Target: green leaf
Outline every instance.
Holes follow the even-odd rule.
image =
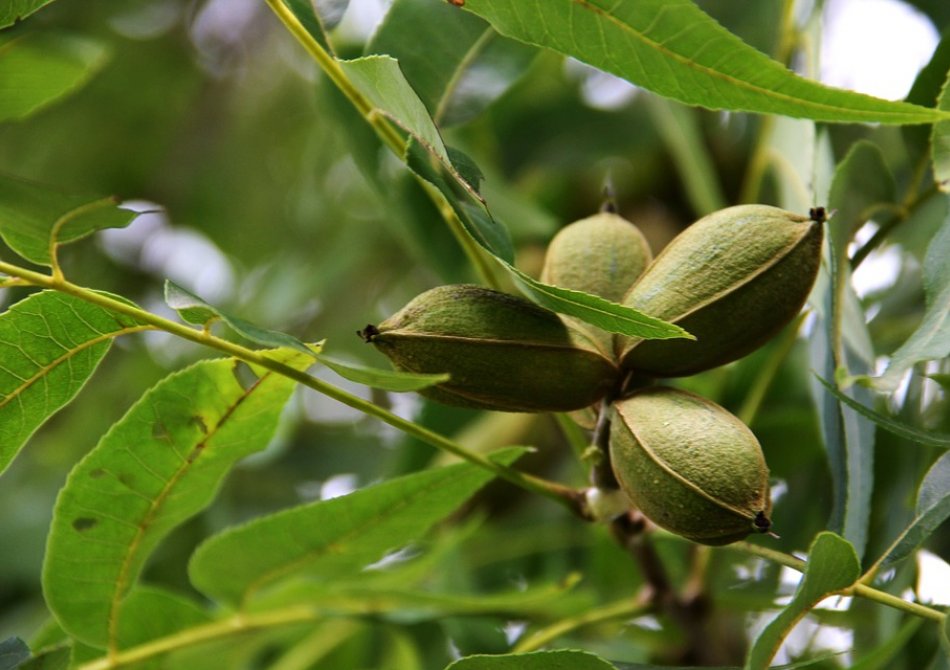
[[[928,63],[918,74],[906,98],[907,102],[925,106],[936,106],[946,77],[950,71],[950,27],[944,29],[941,38]],[[925,126],[907,126],[901,129],[909,159],[908,164],[914,165],[928,157],[933,128]]]
[[[424,105],[403,75],[396,60],[387,56],[369,56],[358,59],[338,62],[339,66],[353,85],[374,106],[374,111],[386,117],[409,135],[410,141],[406,144],[403,159],[412,170],[439,188],[479,243],[495,255],[509,261],[514,257],[507,231],[491,218],[475,184],[469,182],[456,167],[435,124]],[[468,161],[465,166],[467,173],[471,174],[471,165]],[[450,183],[445,183],[445,176],[449,177]]]
[[[851,665],[849,670],[885,670],[890,667],[899,652],[906,647],[914,635],[925,622],[923,618],[909,618],[895,634],[891,635],[875,648],[865,654],[857,661]]]
[[[116,199],[69,193],[56,190],[48,186],[6,175],[0,174],[0,236],[11,249],[24,258],[36,264],[49,266],[51,262],[50,250],[52,246],[74,242],[100,229],[125,227],[139,214],[118,208]]]
[[[853,399],[839,390],[830,382],[817,375],[817,379],[834,397],[888,432],[916,443],[944,448],[950,448],[950,435],[928,431],[921,430],[908,426],[880,413]]]
[[[618,3],[613,0],[526,0],[515,3],[504,0],[466,0],[464,8],[486,18],[501,34],[565,54],[669,98],[706,108],[767,113],[825,121],[900,124],[929,123],[950,117],[949,113],[905,103],[889,101],[826,86],[798,76],[724,29],[690,0],[642,0]]]
[[[443,127],[467,121],[478,115],[522,76],[536,55],[537,50],[516,41],[501,37],[486,22],[472,14],[462,13],[442,0],[396,0],[367,47],[367,53],[386,54],[397,59],[404,75],[423,103],[436,123]],[[407,34],[413,34],[414,40],[405,40]],[[418,49],[418,43],[425,43],[426,49]]]
[[[872,382],[877,388],[887,391],[895,390],[906,372],[915,364],[922,361],[941,359],[950,356],[950,265],[947,261],[950,256],[950,217],[948,217],[928,247],[923,268],[923,280],[927,307],[920,325],[906,341],[894,353],[884,374]]]
[[[146,559],[165,535],[209,504],[225,474],[236,461],[266,446],[295,383],[270,371],[254,370],[258,378],[245,386],[240,363],[233,359],[205,360],[169,376],[147,392],[109,431],[89,454],[73,469],[57,499],[43,567],[43,586],[47,604],[67,633],[88,644],[100,647],[116,645],[123,600],[136,581]],[[296,351],[280,350],[270,356],[300,370],[308,366],[313,359]]]
[[[109,51],[103,43],[89,38],[66,35],[51,35],[40,33],[27,33],[0,44],[0,121],[21,120],[59,100],[82,87],[102,68],[108,59]]]
[[[310,0],[313,10],[320,20],[324,30],[331,30],[337,26],[342,20],[350,0]]]
[[[294,14],[312,37],[325,49],[330,53],[334,51],[326,36],[325,30],[329,29],[323,24],[324,18],[320,13],[320,6],[324,4],[332,5],[335,0],[281,0]]]
[[[121,605],[117,639],[118,649],[127,649],[212,621],[211,615],[196,602],[181,595],[156,586],[140,585],[131,591]]]
[[[933,167],[936,184],[944,192],[950,192],[950,119],[945,119],[934,123],[931,138]],[[949,72],[938,100],[937,108],[950,114],[950,74]]]
[[[878,210],[894,202],[894,181],[879,149],[868,141],[856,142],[836,168],[830,191],[828,204],[834,214],[828,223],[828,239],[830,251],[830,278],[824,293],[824,329],[818,336],[826,342],[826,358],[820,365],[823,374],[832,375],[841,367],[851,374],[869,374],[874,363],[866,322],[849,282],[850,276],[847,249],[854,232]],[[867,539],[873,484],[874,426],[860,415],[839,406],[818,388],[819,399],[830,406],[823,411],[822,427],[832,469],[835,488],[832,528],[840,530],[852,544],[859,556],[863,555]],[[867,389],[853,386],[847,393],[857,401],[870,402],[872,397]]]
[[[117,634],[117,647],[121,650],[130,649],[137,646],[209,623],[213,620],[210,614],[194,601],[181,595],[159,587],[140,585],[131,591],[122,603]],[[156,655],[130,665],[135,670],[162,670],[173,666],[161,655]],[[89,650],[87,661],[105,660],[101,653]]]
[[[695,110],[655,96],[649,96],[647,103],[651,118],[668,149],[679,173],[694,213],[703,216],[726,207],[727,203],[708,147],[703,138]]]
[[[595,654],[578,650],[556,650],[525,653],[497,655],[475,655],[462,658],[450,664],[445,670],[615,670],[615,666]]]
[[[188,568],[192,583],[208,596],[234,606],[243,606],[263,591],[288,578],[303,575],[329,580],[356,573],[391,550],[400,548],[423,534],[435,523],[453,511],[494,476],[478,466],[466,463],[416,473],[381,483],[338,498],[307,504],[257,519],[243,526],[227,530],[205,541],[195,552]],[[513,462],[524,450],[507,450],[494,458],[505,464]]]
[[[44,291],[32,295],[17,303],[0,315],[0,472],[4,471],[35,430],[57,411],[71,401],[85,384],[109,349],[113,338],[124,334],[141,331],[149,327],[131,317],[112,312],[69,295],[52,291]]]
[[[341,363],[322,355],[318,355],[317,360],[345,379],[353,382],[388,391],[397,392],[417,391],[450,379],[449,374],[418,374],[364,367],[357,367]]]
[[[839,536],[829,532],[822,532],[817,536],[810,549],[804,575],[790,603],[774,620],[770,622],[754,642],[748,654],[745,666],[746,670],[763,670],[767,668],[785,638],[802,617],[823,599],[854,584],[860,575],[860,563],[852,545]]]
[[[591,294],[567,289],[542,283],[510,265],[509,270],[516,279],[523,290],[537,303],[554,311],[577,317],[606,331],[650,339],[695,338],[682,328],[650,316],[631,308],[620,305]]]
[[[486,210],[464,202],[457,211],[465,224],[465,230],[474,241],[491,254],[511,275],[526,295],[539,304],[554,311],[577,317],[604,330],[649,339],[665,339],[691,336],[680,327],[593,295],[541,283],[518,269],[511,264],[510,243],[503,228],[499,229]],[[437,185],[448,198],[452,198],[451,190],[445,181],[427,163],[411,142],[409,156],[410,168],[429,182]],[[498,253],[498,249],[506,249],[504,254]]]
[[[827,653],[814,656],[814,657],[792,663],[775,666],[770,666],[770,670],[797,670],[815,665],[819,665],[824,664],[847,652],[831,652]],[[666,665],[643,664],[639,663],[615,663],[617,670],[671,670],[670,666]],[[738,666],[703,666],[703,670],[743,670]],[[698,670],[700,669],[691,667],[687,670]],[[838,667],[833,663],[831,667]]]
[[[397,392],[415,391],[448,380],[448,375],[415,374],[347,365],[318,354],[319,347],[307,345],[290,335],[281,332],[265,329],[222,311],[170,280],[165,281],[165,301],[187,322],[203,326],[215,319],[221,319],[242,337],[266,347],[288,347],[312,356],[345,379],[380,389]]]
[[[30,657],[31,653],[29,648],[25,642],[19,638],[15,637],[11,637],[0,641],[0,670],[12,670],[20,666],[21,663]]]
[[[842,267],[848,246],[855,231],[883,207],[895,202],[896,198],[894,181],[881,150],[874,144],[865,139],[853,144],[844,158],[837,166],[830,192],[828,205],[833,213],[828,223],[828,236],[835,258]]]
[[[17,670],[66,670],[70,667],[71,653],[71,647],[64,645],[41,652],[17,667]]]
[[[368,99],[378,112],[384,115],[419,142],[445,165],[451,165],[442,137],[424,105],[403,75],[396,59],[388,56],[373,55],[352,60],[337,61],[348,78],[364,97]]]
[[[437,188],[443,194],[462,222],[465,230],[474,241],[504,264],[510,264],[514,259],[514,251],[508,231],[504,226],[494,219],[481,198],[470,185],[460,194],[455,186],[463,179],[455,167],[435,158],[426,146],[414,139],[408,144],[405,158],[407,166],[414,173]]]
[[[53,1],[54,0],[6,0],[0,7],[0,28],[4,28],[13,24],[17,21],[25,18]]]
[[[216,318],[220,318],[238,334],[248,340],[262,346],[275,348],[286,347],[315,357],[317,352],[312,348],[289,334],[262,328],[243,319],[228,314],[211,305],[198,296],[171,281],[166,279],[164,289],[166,303],[178,312],[186,322],[203,325]]]
[[[889,549],[881,562],[882,569],[897,563],[914,553],[950,515],[950,452],[945,452],[930,468],[921,483],[918,495],[914,518]]]
[[[513,250],[507,230],[493,219],[475,186],[467,180],[451,158],[433,121],[424,105],[403,75],[396,60],[386,56],[370,56],[350,61],[337,61],[347,78],[373,106],[375,111],[385,116],[410,135],[404,159],[411,170],[440,190],[463,223],[464,231],[475,242],[495,257],[519,282],[526,290],[527,295],[545,307],[580,318],[606,330],[647,339],[689,337],[683,329],[595,296],[541,284],[513,267]],[[470,165],[462,167],[466,174],[471,174]]]

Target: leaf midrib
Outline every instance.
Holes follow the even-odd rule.
[[[929,115],[932,121],[950,118],[949,114],[943,114],[931,108],[914,105],[915,110],[870,111],[818,102],[775,91],[697,63],[660,43],[616,17],[608,11],[585,0],[568,0],[573,4],[584,10],[600,16],[624,33],[648,47],[681,65],[698,71],[711,78],[720,80],[738,88],[769,98],[799,105],[803,107],[829,112],[846,113],[878,121],[882,116],[896,119],[912,118],[924,114]],[[851,91],[840,91],[871,101],[907,105],[911,103],[884,100]],[[837,90],[800,76],[789,70],[789,74],[797,81],[815,85],[833,92]],[[771,62],[777,63],[761,52],[757,52]]]
[[[136,535],[127,546],[127,550],[121,562],[119,573],[114,583],[113,595],[110,599],[108,620],[109,636],[109,648],[115,650],[118,638],[118,611],[129,582],[132,563],[145,536],[155,519],[165,500],[169,497],[175,486],[190,470],[206,446],[228,421],[240,405],[269,377],[276,373],[266,372],[257,379],[234,400],[221,417],[202,440],[192,448],[182,464],[168,479],[138,524]]]

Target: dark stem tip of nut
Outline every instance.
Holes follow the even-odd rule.
[[[603,199],[600,208],[600,213],[607,213],[616,214],[618,210],[615,193],[612,184],[608,178],[607,182],[603,185],[602,193]]]
[[[371,343],[374,339],[374,338],[380,334],[380,332],[376,326],[369,324],[364,329],[356,331],[357,335],[367,343]]]
[[[771,523],[763,511],[759,511],[756,515],[753,521],[753,525],[756,531],[760,533],[770,533]]]

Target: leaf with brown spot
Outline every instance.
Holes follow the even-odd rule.
[[[209,504],[230,467],[241,458],[266,447],[295,383],[285,377],[257,369],[258,381],[246,390],[234,377],[232,358],[203,361],[167,377],[147,392],[72,471],[57,501],[44,564],[43,585],[47,603],[64,629],[78,640],[93,646],[115,648],[121,627],[122,605],[152,551],[169,532]],[[305,369],[313,360],[304,353],[283,349],[269,352],[269,356],[297,369]]]

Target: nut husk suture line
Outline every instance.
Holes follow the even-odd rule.
[[[360,334],[388,357],[397,369],[417,373],[449,373],[449,381],[421,390],[422,395],[446,404],[502,411],[529,412],[567,411],[581,409],[597,402],[612,388],[618,373],[615,363],[588,334],[574,327],[559,315],[525,299],[473,285],[448,285],[431,289],[416,297],[401,310],[371,330],[365,328]]]

